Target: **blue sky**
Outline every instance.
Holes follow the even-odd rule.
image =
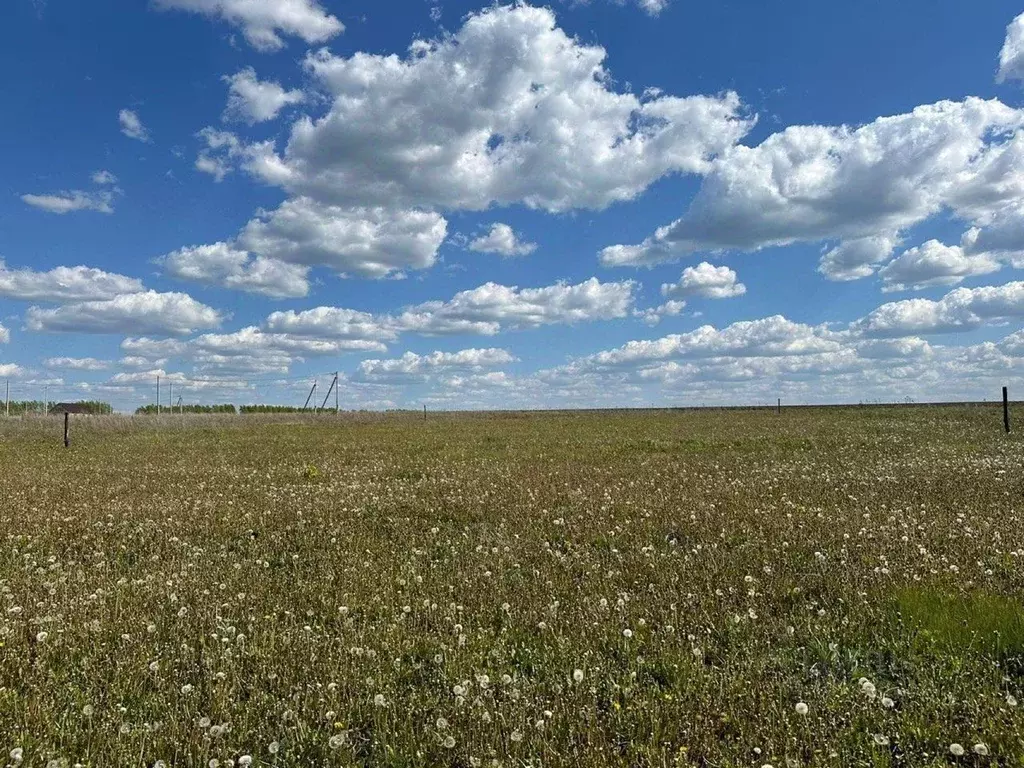
[[[1003,2],[785,3],[606,0],[552,5],[290,0],[164,0],[136,3],[13,0],[0,27],[6,119],[0,125],[4,172],[0,200],[0,375],[11,380],[12,397],[100,398],[126,410],[153,400],[157,375],[188,402],[296,402],[315,377],[339,370],[343,407],[483,408],[887,400],[990,397],[1021,379],[1024,243],[1024,28],[1019,5]]]

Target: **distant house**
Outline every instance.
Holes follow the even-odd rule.
[[[50,406],[49,411],[50,414],[60,415],[65,413],[72,414],[91,414],[92,410],[88,404],[82,403],[58,403]]]

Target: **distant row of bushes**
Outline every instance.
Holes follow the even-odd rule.
[[[207,405],[193,404],[185,404],[172,407],[160,405],[159,413],[220,414],[282,414],[307,412],[312,410],[312,408],[305,409],[293,406],[265,405],[243,405],[237,407],[231,404]],[[136,415],[156,415],[158,411],[156,404],[149,404],[136,409]]]
[[[166,405],[147,404],[136,409],[135,415],[156,415],[160,413],[218,414],[238,414],[235,405],[229,404],[205,405],[199,404],[183,404],[179,406],[170,407]]]
[[[9,401],[9,415],[14,416],[21,416],[29,414],[36,414],[53,413],[58,405],[55,401],[46,403],[40,400],[24,400],[20,401]],[[113,415],[113,408],[110,403],[99,401],[76,401],[73,405],[81,412],[91,415]],[[7,411],[5,402],[0,401],[0,415],[4,415]]]
[[[240,412],[244,414],[276,414],[299,413],[310,409],[305,409],[293,406],[267,405],[244,405],[240,407]]]

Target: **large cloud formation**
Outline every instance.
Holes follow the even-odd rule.
[[[601,261],[608,266],[657,264],[700,251],[750,251],[802,242],[840,240],[842,245],[826,254],[820,269],[828,276],[843,280],[872,273],[872,267],[891,253],[898,233],[946,209],[968,221],[980,222],[1020,196],[1021,183],[1015,160],[1023,153],[1016,131],[1024,124],[1024,113],[997,101],[971,97],[959,102],[947,101],[921,106],[906,114],[881,118],[861,127],[792,126],[753,147],[735,146],[714,161],[699,191],[684,215],[640,244],[610,246],[601,253]]]
[[[619,201],[631,200],[668,173],[706,173],[714,157],[736,143],[753,125],[735,93],[677,98],[654,91],[640,95],[616,90],[605,64],[605,49],[581,43],[560,29],[551,10],[518,5],[494,7],[469,15],[460,30],[437,41],[414,41],[406,57],[360,53],[341,57],[322,49],[306,57],[305,68],[329,100],[325,114],[296,119],[281,150],[272,141],[249,143],[227,131],[204,129],[197,167],[220,180],[239,167],[268,184],[283,188],[291,197],[276,210],[260,214],[239,235],[234,248],[306,266],[326,266],[345,276],[379,277],[432,266],[448,231],[443,212],[520,204],[556,213],[581,208],[601,209]],[[285,96],[274,88],[272,103],[258,113],[273,115]],[[233,84],[251,88],[255,79],[247,75]],[[248,99],[232,111],[252,115]]]

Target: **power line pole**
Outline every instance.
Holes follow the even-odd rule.
[[[156,405],[157,415],[161,414],[160,413],[160,377],[158,374],[156,385]]]
[[[335,376],[335,397],[336,415],[340,414],[340,401],[339,397],[340,383],[340,379],[339,372],[336,371]]]
[[[313,397],[316,391],[317,385],[315,379],[311,390],[301,410],[305,411]],[[315,409],[315,402],[314,407]]]
[[[43,411],[43,415],[46,415],[48,412],[48,385],[44,385]]]
[[[168,398],[168,402],[170,411],[173,415],[173,383],[170,379],[168,382],[168,392],[169,390]]]
[[[6,382],[5,412],[6,417],[9,417],[10,413],[10,392],[9,379],[7,379]]]

